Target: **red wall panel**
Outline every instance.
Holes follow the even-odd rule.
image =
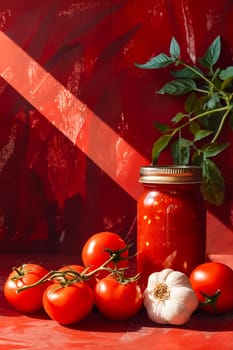
[[[232,32],[233,6],[232,1],[160,0],[136,0],[112,1],[108,0],[20,1],[12,0],[7,2],[0,0],[0,46],[1,50],[0,61],[0,136],[0,249],[5,250],[59,250],[80,252],[80,247],[88,236],[101,230],[114,230],[131,241],[135,236],[136,199],[141,189],[137,181],[139,166],[150,162],[150,153],[153,142],[158,135],[153,126],[153,120],[168,121],[176,111],[182,108],[182,100],[164,96],[156,96],[155,92],[168,77],[168,71],[141,71],[134,66],[134,62],[143,62],[153,55],[167,51],[172,35],[177,38],[186,57],[193,61],[204,52],[207,47],[219,33],[222,38],[223,49],[221,58],[222,66],[231,64],[233,41]],[[227,195],[223,208],[209,208],[208,233],[208,253],[231,256],[232,234],[232,146],[219,159],[226,179]],[[166,152],[160,162],[170,162],[170,156]],[[226,237],[218,251],[219,238]]]

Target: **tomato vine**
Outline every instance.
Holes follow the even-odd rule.
[[[104,249],[109,253],[110,257],[100,266],[93,270],[89,271],[89,267],[84,268],[81,272],[72,269],[62,270],[52,270],[50,271],[40,279],[35,282],[31,284],[25,285],[17,289],[17,293],[19,293],[26,290],[37,286],[46,283],[53,281],[59,282],[61,286],[68,286],[74,284],[78,282],[85,282],[89,280],[102,271],[106,271],[110,275],[114,276],[120,283],[124,284],[134,282],[136,282],[140,276],[139,273],[131,277],[125,277],[125,271],[128,268],[118,268],[117,265],[119,262],[126,259],[122,254],[132,246],[130,244],[119,250]],[[114,262],[114,269],[108,266],[110,262]],[[134,255],[126,258],[128,259],[134,257]]]

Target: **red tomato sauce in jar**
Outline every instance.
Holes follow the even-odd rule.
[[[206,213],[204,201],[200,191],[201,175],[201,169],[197,167],[181,166],[157,167],[142,167],[140,170],[140,181],[143,186],[143,192],[138,201],[137,212],[137,269],[141,276],[139,282],[144,290],[146,288],[148,276],[152,273],[167,268],[171,268],[186,273],[188,276],[196,266],[205,261],[206,235]]]

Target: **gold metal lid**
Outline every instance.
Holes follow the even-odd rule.
[[[145,166],[140,168],[140,177],[139,182],[147,184],[169,184],[174,183],[179,184],[183,184],[202,183],[202,171],[200,167],[194,166],[179,166],[173,165],[175,166]]]

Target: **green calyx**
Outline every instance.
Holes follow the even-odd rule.
[[[135,255],[127,257],[123,257],[122,255],[124,252],[129,250],[133,245],[133,243],[128,245],[118,250],[115,250],[115,251],[108,248],[104,248],[106,249],[104,250],[110,254],[110,258],[109,260],[113,262],[115,264],[117,264],[119,261],[131,259]]]
[[[211,295],[207,295],[207,294],[201,291],[199,291],[201,295],[205,298],[204,301],[200,302],[199,303],[200,306],[208,306],[208,305],[212,307],[212,308],[215,313],[217,309],[216,306],[217,301],[221,293],[222,292],[218,289],[215,293],[216,294]]]
[[[32,271],[32,269],[25,269],[26,264],[22,264],[21,266],[17,268],[18,267],[13,267],[12,270],[13,272],[14,270],[15,274],[12,278],[12,281],[16,281],[23,277],[24,276],[28,273]]]

